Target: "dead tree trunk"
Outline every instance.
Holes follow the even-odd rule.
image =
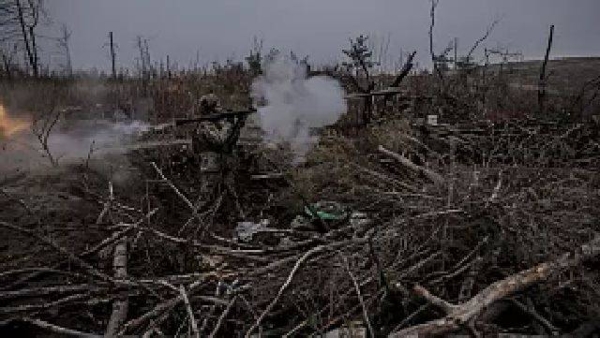
[[[547,81],[546,70],[553,41],[554,29],[554,25],[551,25],[548,40],[547,46],[544,59],[540,73],[539,81],[538,86],[538,102],[539,112],[543,114],[545,111],[545,101]]]
[[[5,74],[8,81],[11,81],[12,79],[12,74],[11,63],[7,55],[2,51],[0,51],[0,52],[2,55],[2,60]]]
[[[72,33],[71,32],[66,25],[63,24],[61,27],[61,35],[58,39],[58,44],[63,50],[65,54],[65,70],[68,77],[71,78],[73,74],[71,54],[70,51],[69,41]]]
[[[410,54],[409,54],[408,58],[400,72],[398,76],[396,76],[396,77],[391,85],[391,87],[398,87],[400,84],[404,79],[410,72],[414,66],[414,65],[413,61],[416,54],[416,51],[414,51]]]
[[[116,55],[114,45],[113,33],[112,30],[109,34],[110,51],[111,59],[112,79],[116,81],[117,74],[116,73]]]
[[[430,18],[429,35],[429,47],[430,55],[433,65],[435,73],[439,76],[440,80],[443,80],[443,75],[442,71],[439,66],[438,58],[435,54],[434,49],[434,41],[433,32],[435,25],[435,11],[439,3],[439,0],[431,0]]]
[[[24,8],[20,0],[15,0],[19,24],[23,37],[28,62],[31,68],[32,68],[33,76],[37,78],[39,76],[38,57],[36,40],[35,35],[35,28],[37,27],[39,19],[39,8],[40,4],[32,1],[28,1],[28,8]],[[28,23],[26,18],[30,18],[33,22]]]
[[[390,87],[399,87],[403,80],[407,77],[414,66],[414,65],[413,61],[417,51],[413,51],[408,57],[401,70],[392,83]],[[383,106],[385,107],[387,106],[387,102],[392,98],[392,95],[385,95],[384,98],[383,102]]]

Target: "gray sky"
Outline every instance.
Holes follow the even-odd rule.
[[[64,23],[73,31],[71,43],[72,57],[75,68],[109,69],[108,49],[102,46],[107,42],[108,31],[113,30],[118,47],[118,61],[120,66],[132,66],[137,53],[134,44],[135,36],[140,35],[148,38],[153,61],[167,56],[186,67],[199,55],[201,64],[230,57],[240,60],[248,53],[254,35],[264,40],[265,48],[276,47],[282,50],[293,50],[300,55],[310,55],[311,60],[318,63],[330,63],[342,58],[341,49],[347,46],[349,38],[365,32],[382,40],[389,35],[390,41],[387,58],[389,64],[398,57],[400,50],[417,50],[418,60],[427,67],[428,50],[429,1],[424,0],[192,0],[52,0],[45,2],[55,27],[48,29],[47,35],[56,35],[58,24]],[[491,47],[502,46],[523,52],[527,58],[539,58],[543,55],[549,24],[556,24],[554,56],[581,55],[600,55],[600,25],[596,16],[600,11],[600,0],[440,0],[435,31],[436,49],[441,52],[453,37],[459,37],[459,49],[466,53],[473,42],[484,33],[487,26],[497,17],[502,20],[484,45]],[[60,57],[47,46],[44,61],[55,65],[61,62]]]

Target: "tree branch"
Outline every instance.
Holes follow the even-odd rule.
[[[447,315],[443,318],[431,321],[390,334],[390,338],[439,335],[446,334],[459,329],[466,324],[475,319],[486,309],[497,301],[510,296],[548,278],[552,275],[578,265],[585,261],[600,255],[600,235],[591,241],[583,245],[575,252],[565,253],[558,258],[519,272],[494,283],[483,290],[465,303],[458,305],[452,305],[431,294],[419,285],[415,286],[413,291],[424,298],[429,302],[447,311]]]

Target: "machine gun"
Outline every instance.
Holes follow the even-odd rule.
[[[223,120],[236,118],[241,119],[239,118],[245,119],[249,115],[257,112],[256,108],[251,108],[247,110],[233,111],[229,111],[218,113],[211,114],[194,118],[178,119],[174,121],[174,126],[180,126],[188,124],[206,122],[217,122]]]

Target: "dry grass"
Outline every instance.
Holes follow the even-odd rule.
[[[600,181],[597,168],[600,157],[598,125],[573,118],[552,120],[552,116],[535,116],[534,97],[504,88],[464,91],[484,81],[475,74],[465,78],[450,78],[444,88],[428,77],[410,79],[408,90],[422,89],[433,100],[415,103],[407,118],[381,112],[379,119],[364,129],[328,128],[302,165],[291,167],[291,154],[285,148],[257,150],[261,170],[281,171],[286,179],[256,181],[241,173],[235,184],[248,220],[269,219],[271,228],[283,231],[284,235],[267,233],[248,243],[235,242],[235,206],[231,199],[206,201],[194,212],[173,190],[173,185],[193,203],[203,201],[194,179],[198,174],[191,165],[173,166],[178,149],[128,154],[135,173],[126,185],[114,185],[114,200],[108,190],[108,176],[88,166],[71,166],[60,172],[4,183],[0,219],[41,235],[89,263],[104,274],[111,275],[111,246],[88,255],[86,251],[119,230],[129,229],[128,286],[101,279],[88,268],[29,237],[4,229],[0,296],[9,301],[2,309],[3,330],[21,330],[19,318],[31,315],[62,326],[89,332],[104,333],[111,303],[127,290],[131,307],[124,330],[129,334],[143,334],[156,325],[164,334],[188,333],[188,311],[179,300],[178,284],[185,286],[202,335],[216,330],[224,336],[240,335],[255,325],[274,337],[293,331],[298,337],[318,333],[353,322],[369,320],[378,336],[440,317],[440,312],[409,291],[415,283],[448,302],[461,303],[494,282],[573,250],[599,234]],[[532,307],[563,334],[599,317],[597,262],[591,261],[562,272],[511,297]],[[182,74],[150,84],[157,108],[162,95],[177,102],[177,115],[194,108],[191,98],[212,91],[218,92],[228,106],[244,105],[250,78],[233,67],[200,77]],[[370,223],[332,222],[327,232],[290,230],[289,223],[309,203],[322,200],[338,201],[351,210],[365,213]],[[510,303],[504,312],[484,322],[475,321],[473,329],[485,334],[515,332],[530,334],[547,334],[534,317],[524,316]],[[23,292],[38,286],[57,286],[87,283],[92,286],[85,292],[57,293],[11,298],[8,291]],[[443,176],[442,184],[378,151],[379,145],[406,158],[414,164]],[[508,111],[524,109],[533,119],[514,121],[502,114],[493,125],[485,113],[500,106]],[[440,110],[446,126],[428,127],[414,119]],[[32,274],[18,269],[42,266],[55,269],[16,285],[15,281]],[[162,183],[149,161],[155,159],[172,186]],[[85,90],[91,101],[96,100],[92,89]],[[24,303],[42,308],[20,309]],[[565,108],[553,101],[554,112]],[[503,84],[499,78],[486,84]],[[71,294],[81,298],[63,299]]]

